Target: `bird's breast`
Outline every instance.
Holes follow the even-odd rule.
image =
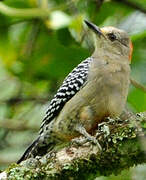
[[[118,116],[122,111],[125,105],[127,96],[128,95],[129,81],[129,73],[130,71],[129,66],[128,64],[124,65],[118,64],[111,64],[113,63],[102,66],[100,67],[102,68],[96,68],[93,70],[97,72],[94,73],[94,76],[89,77],[89,81],[88,79],[89,85],[89,89],[91,89],[92,93],[94,96],[92,100],[91,104],[95,106],[95,110],[98,113],[99,106],[102,106],[102,110],[105,115],[107,114],[110,116]]]

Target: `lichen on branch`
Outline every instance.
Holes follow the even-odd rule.
[[[85,144],[79,146],[76,144],[69,143],[66,147],[58,150],[59,151],[49,153],[43,157],[39,157],[34,159],[32,158],[22,162],[20,165],[14,164],[10,165],[8,169],[6,169],[5,174],[9,180],[18,179],[49,179],[53,180],[70,179],[76,179],[74,180],[83,179],[93,179],[96,177],[104,175],[107,176],[111,174],[119,174],[123,170],[138,164],[145,163],[146,159],[145,152],[146,154],[146,147],[144,143],[146,142],[146,112],[130,116],[127,120],[123,120],[119,118],[115,119],[109,119],[105,122],[99,125],[97,132],[95,136],[98,134],[98,139],[102,147],[102,151],[99,151],[98,147],[89,142]],[[82,139],[85,137],[80,137],[78,138]]]

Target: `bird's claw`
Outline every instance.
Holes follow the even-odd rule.
[[[88,141],[84,138],[74,138],[76,139],[72,139],[71,144],[74,144],[80,146],[86,143]]]
[[[97,145],[100,151],[102,150],[102,149],[97,139],[96,138],[96,137],[90,135],[82,125],[78,125],[77,127],[76,125],[76,131],[83,135],[84,139],[82,139],[82,144],[85,144],[87,142],[91,142],[96,145]]]
[[[98,146],[99,150],[101,151],[102,150],[101,146],[98,141],[94,136],[89,136],[91,137],[86,137],[87,141],[89,141]]]
[[[89,142],[94,143],[92,144],[97,145],[100,151],[102,150],[101,146],[98,141],[94,136],[87,136],[89,137],[76,138],[71,141],[71,143],[76,145],[81,146],[86,143]]]

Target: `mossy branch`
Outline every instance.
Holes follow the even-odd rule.
[[[70,144],[54,153],[48,154],[41,158],[33,159],[29,159],[23,162],[19,165],[13,164],[4,172],[0,176],[1,177],[7,176],[9,180],[18,179],[49,179],[53,180],[70,179],[90,179],[90,180],[103,175],[107,176],[111,174],[119,174],[123,170],[135,165],[139,164],[146,163],[146,125],[146,112],[138,114],[132,116],[128,120],[116,119],[108,119],[108,121],[104,123],[100,124],[98,131],[102,134],[98,139],[102,147],[102,152],[99,152],[98,147],[89,142],[81,146],[78,146],[74,144]]]

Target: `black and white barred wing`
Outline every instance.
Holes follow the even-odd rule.
[[[41,134],[46,125],[50,123],[49,122],[57,116],[67,101],[71,99],[82,87],[86,81],[88,74],[89,65],[92,60],[92,58],[90,57],[80,63],[76,68],[74,68],[72,72],[67,76],[63,82],[62,86],[59,88],[56,94],[52,100],[51,101],[47,111],[46,114],[45,118],[44,118],[41,126],[40,133]]]

